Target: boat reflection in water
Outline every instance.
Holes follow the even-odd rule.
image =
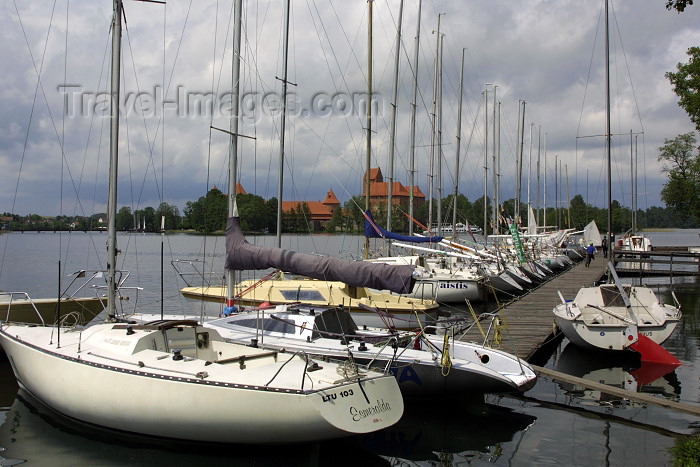
[[[346,439],[265,447],[263,451],[259,445],[173,441],[135,435],[73,421],[50,410],[21,389],[7,412],[0,412],[0,466],[14,466],[27,462],[37,465],[68,466],[80,465],[119,466],[230,465],[255,465],[261,462],[266,465],[288,466],[301,465],[333,465],[337,463],[338,452],[343,452],[344,459],[348,459],[356,465],[377,465],[385,461],[379,456],[361,449]],[[231,442],[235,443],[237,427],[231,429]]]
[[[558,371],[585,379],[635,392],[657,394],[671,400],[678,400],[681,390],[680,383],[675,372],[677,366],[658,364],[640,361],[639,356],[633,353],[616,355],[585,350],[568,343],[557,360],[554,368]],[[589,389],[570,383],[558,382],[559,386],[568,393],[597,405],[613,405],[617,407],[631,406],[639,404],[620,397],[603,393],[598,390]]]
[[[443,398],[430,404],[429,408],[422,402],[407,400],[403,416],[396,425],[374,433],[351,438],[359,443],[361,447],[390,460],[391,465],[404,465],[416,462],[425,462],[429,465],[461,465],[477,459],[496,462],[503,452],[502,445],[522,436],[538,417],[514,411],[505,407],[471,400],[467,402],[457,398]]]
[[[343,453],[341,465],[384,465],[392,460],[442,462],[450,463],[476,459],[495,461],[503,454],[501,445],[521,436],[535,422],[536,417],[492,404],[473,404],[468,411],[458,401],[449,398],[433,405],[427,411],[424,403],[407,403],[403,418],[393,427],[374,433],[337,440],[280,446],[266,446],[261,458],[260,446],[205,443],[160,441],[151,437],[145,438],[72,421],[51,411],[21,389],[7,412],[4,421],[0,416],[0,466],[16,465],[29,461],[42,465],[90,465],[111,466],[123,465],[126,458],[132,466],[224,464],[251,465],[261,461],[269,465],[335,465],[341,460],[338,453]],[[232,442],[237,434],[235,428],[231,433]]]

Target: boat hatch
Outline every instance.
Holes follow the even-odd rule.
[[[612,307],[616,306],[623,307],[625,306],[624,299],[615,285],[610,286],[601,286],[600,289],[603,301],[603,307]],[[623,286],[624,291],[628,296],[630,295],[631,287],[627,286]]]

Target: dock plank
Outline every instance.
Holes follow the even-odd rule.
[[[504,337],[502,348],[526,360],[530,359],[537,351],[553,337],[554,323],[553,307],[561,302],[557,292],[559,290],[565,299],[573,299],[580,288],[584,286],[591,286],[606,273],[607,259],[600,255],[592,262],[590,267],[585,267],[584,262],[580,262],[546,282],[522,295],[505,302],[501,302],[500,314],[504,321]],[[481,341],[482,337],[477,327],[472,327],[461,337],[466,340]]]

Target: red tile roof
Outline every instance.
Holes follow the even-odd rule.
[[[331,219],[332,215],[332,210],[327,206],[323,203],[318,201],[282,201],[282,212],[289,212],[293,210],[296,210],[298,205],[305,203],[308,205],[313,220],[318,220]]]

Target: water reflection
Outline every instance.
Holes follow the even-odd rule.
[[[260,446],[233,444],[211,444],[161,440],[131,435],[77,423],[58,415],[41,405],[27,393],[20,389],[0,428],[0,466],[5,467],[28,462],[37,465],[66,466],[85,465],[116,466],[229,465],[276,465],[285,466],[338,464],[338,453],[343,453],[342,466],[346,460],[354,465],[387,465],[385,460],[352,444],[347,440],[279,446]],[[246,430],[245,426],[231,426],[231,442],[235,443],[237,430]]]
[[[675,372],[676,366],[643,362],[631,351],[629,356],[622,353],[613,355],[607,353],[584,350],[568,342],[554,365],[554,369],[561,372],[596,382],[636,392],[658,394],[672,400],[678,400],[681,392],[681,385]],[[625,406],[636,404],[621,397],[602,393],[597,390],[588,389],[571,383],[559,382],[558,385],[569,394],[574,395],[588,402],[603,405]]]
[[[508,408],[473,400],[468,401],[452,398],[439,401],[411,400],[407,401],[403,417],[396,425],[380,432],[355,439],[364,448],[390,460],[393,464],[410,462],[425,462],[451,465],[462,460],[468,461],[478,458],[483,460],[496,461],[503,453],[502,444],[512,441],[517,437],[522,437],[524,433],[536,420],[535,416],[517,412]]]

